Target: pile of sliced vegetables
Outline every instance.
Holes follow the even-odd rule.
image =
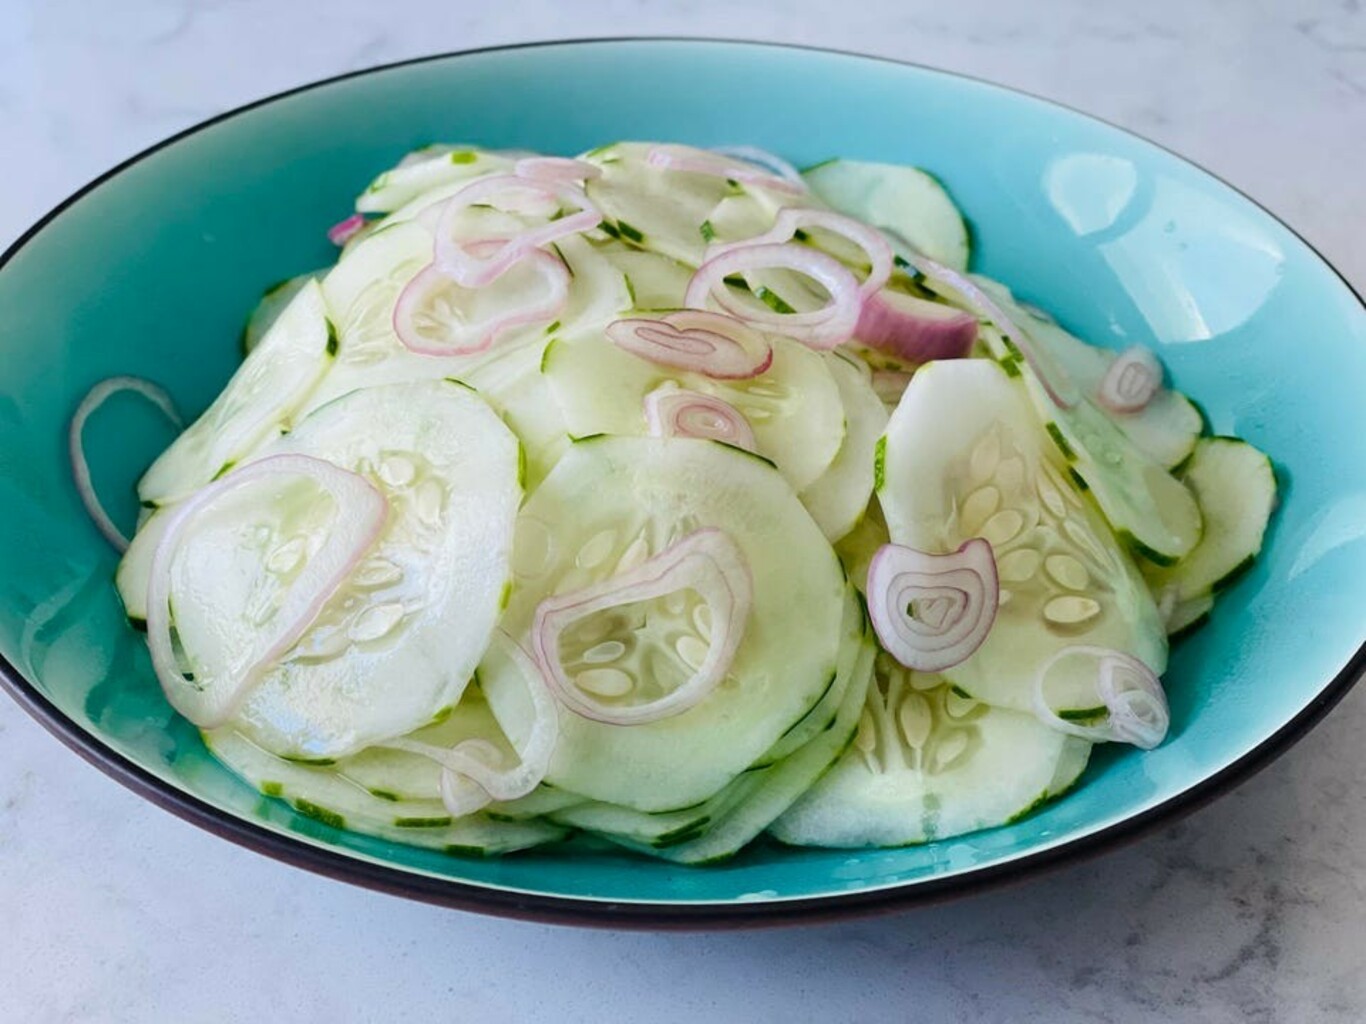
[[[144,628],[162,689],[223,761],[261,791],[329,824],[456,852],[505,853],[583,832],[685,864],[725,859],[764,831],[794,845],[859,846],[919,843],[1012,821],[1076,784],[1095,742],[1158,746],[1170,724],[1161,682],[1170,634],[1199,622],[1222,586],[1260,550],[1276,487],[1267,457],[1238,439],[1202,437],[1203,419],[1145,347],[1117,353],[1086,345],[998,283],[968,272],[968,235],[957,209],[935,179],[913,168],[836,160],[800,174],[769,153],[623,142],[570,159],[437,146],[418,151],[378,178],[327,236],[342,249],[337,264],[272,289],[247,324],[245,361],[218,398],[149,468],[138,489],[145,513],[116,578],[130,617]],[[162,391],[122,377],[94,391],[71,426],[78,486],[112,541],[123,541],[94,496],[80,443],[86,421],[113,391],[131,387],[174,414]]]

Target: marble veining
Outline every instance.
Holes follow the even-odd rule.
[[[152,807],[73,757],[8,701],[0,701],[0,946],[0,1019],[30,1022],[448,1019],[593,1021],[606,1019],[790,1021],[1007,1019],[1013,1021],[1362,1021],[1366,1012],[1359,934],[1366,912],[1365,692],[1356,692],[1305,742],[1229,798],[1120,852],[1011,889],[887,919],[778,932],[679,936],[582,932],[457,915],[331,883],[228,845]],[[726,35],[820,44],[915,60],[989,78],[1082,107],[1178,149],[1235,183],[1293,224],[1359,286],[1366,285],[1366,179],[1359,172],[1366,129],[1366,17],[1358,0],[1153,1],[1126,5],[1067,0],[1011,5],[988,1],[867,0],[838,10],[818,0],[689,2],[531,0],[493,7],[433,0],[334,0],[324,6],[249,0],[132,0],[116,5],[77,0],[5,0],[0,7],[0,112],[6,173],[0,196],[0,247],[85,180],[155,140],[224,109],[313,78],[429,52],[529,39],[622,34]]]

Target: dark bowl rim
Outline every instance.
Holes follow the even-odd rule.
[[[1162,803],[1090,834],[1002,863],[949,876],[865,891],[770,901],[667,903],[559,896],[491,887],[415,873],[343,854],[267,829],[175,788],[103,743],[72,720],[0,654],[0,685],[40,724],[89,763],[154,804],[203,829],[253,851],[336,880],[440,906],[541,923],[639,930],[691,930],[818,923],[908,909],[1026,881],[1047,871],[1105,853],[1179,819],[1243,783],[1294,745],[1346,695],[1366,667],[1366,641],[1302,710],[1269,737],[1229,765]],[[694,36],[623,36],[530,41],[431,54],[339,74],[278,92],[210,117],[145,148],[82,186],[37,221],[0,255],[0,271],[55,218],[105,182],[157,152],[218,123],[288,97],[348,80],[397,68],[488,53],[583,45],[654,43],[749,46],[841,56],[927,71],[1016,94],[1101,124],[1146,143],[1199,170],[1251,204],[1295,237],[1340,281],[1366,313],[1366,300],[1317,248],[1271,210],[1229,182],[1164,145],[1067,104],[979,77],[913,62],[826,47],[737,38]]]

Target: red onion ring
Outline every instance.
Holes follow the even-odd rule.
[[[595,165],[581,160],[559,157],[534,156],[520,159],[515,163],[513,172],[516,176],[533,180],[572,184],[581,184],[586,181],[600,177],[603,171]]]
[[[710,297],[730,314],[751,324],[759,324],[800,341],[817,350],[833,349],[851,337],[857,325],[862,306],[859,282],[843,264],[824,253],[802,244],[744,244],[708,258],[693,275],[684,300],[689,307],[702,309]],[[831,297],[827,306],[813,312],[782,314],[739,304],[727,291],[723,278],[744,271],[774,268],[793,270],[817,280]]]
[[[1036,677],[1033,696],[1034,712],[1042,722],[1055,730],[1096,742],[1125,742],[1146,750],[1160,745],[1170,728],[1170,712],[1159,677],[1140,660],[1119,650],[1087,645],[1071,645],[1061,649],[1042,665]],[[1108,712],[1107,720],[1103,725],[1085,726],[1061,718],[1049,705],[1044,694],[1044,686],[1048,672],[1063,659],[1071,656],[1089,656],[1099,660],[1098,693]]]
[[[938,672],[965,661],[985,640],[995,620],[999,599],[999,587],[993,549],[984,538],[971,538],[952,554],[936,555],[896,544],[882,545],[869,563],[866,586],[870,617],[883,647],[902,665],[919,671]],[[913,611],[912,602],[922,604]]]
[[[746,145],[711,147],[710,151],[719,155],[738,159],[757,166],[792,184],[803,192],[808,191],[806,183],[794,166],[777,155],[758,147]]]
[[[436,227],[434,263],[460,284],[472,288],[485,286],[495,280],[526,255],[560,238],[595,228],[602,220],[602,215],[581,189],[565,182],[506,175],[494,175],[474,180],[447,199]],[[477,255],[468,244],[461,243],[453,237],[453,222],[459,213],[470,206],[516,191],[530,191],[538,195],[558,199],[561,204],[576,207],[577,212],[506,239],[488,256]]]
[[[1161,389],[1163,376],[1162,366],[1154,353],[1144,346],[1134,345],[1123,351],[1109,367],[1097,390],[1097,401],[1108,410],[1118,413],[1135,413],[1144,409]]]
[[[646,162],[649,166],[681,172],[697,173],[770,189],[789,194],[802,194],[807,191],[805,184],[759,169],[750,160],[739,161],[728,159],[719,154],[684,146],[662,145],[653,147],[647,155]]]
[[[423,269],[405,286],[396,302],[392,318],[393,329],[405,347],[418,354],[434,356],[456,356],[476,354],[488,350],[500,335],[511,329],[533,323],[549,322],[563,309],[568,297],[569,274],[561,260],[541,250],[532,250],[523,254],[519,262],[540,274],[545,290],[542,299],[512,308],[500,316],[472,324],[458,323],[455,317],[439,318],[425,311],[441,290],[470,290],[434,263]]]
[[[978,322],[975,316],[957,308],[884,289],[865,298],[855,335],[859,341],[913,363],[923,363],[932,360],[966,357],[977,337]]]
[[[773,227],[765,233],[743,241],[714,245],[707,250],[708,258],[748,246],[785,243],[793,239],[798,231],[807,227],[816,227],[844,237],[864,250],[869,257],[870,271],[859,287],[860,294],[865,298],[879,291],[891,277],[894,256],[891,246],[877,229],[856,220],[828,210],[786,207],[778,211]]]
[[[215,728],[225,723],[236,711],[246,693],[272,665],[302,637],[337,590],[351,574],[380,533],[387,516],[387,501],[381,492],[360,475],[320,459],[297,454],[272,456],[243,466],[203,489],[175,510],[153,555],[148,593],[147,634],[154,669],[168,700],[176,710],[200,728]],[[262,480],[281,477],[310,479],[332,498],[338,513],[326,539],[295,580],[275,616],[275,628],[259,635],[239,674],[212,692],[187,687],[170,639],[171,568],[186,526],[225,496]]]
[[[773,357],[772,345],[760,333],[736,317],[703,310],[681,310],[656,318],[631,318],[614,321],[605,328],[605,335],[617,345],[633,354],[663,366],[699,373],[715,379],[748,379],[763,373],[770,367]]]
[[[644,412],[652,437],[687,437],[713,439],[753,452],[758,448],[753,430],[744,415],[720,398],[673,386],[667,385],[648,392],[643,401]]]
[[[114,395],[126,391],[138,394],[156,406],[177,429],[183,429],[184,423],[168,393],[158,385],[144,379],[132,376],[113,376],[94,385],[77,406],[68,427],[68,452],[77,493],[85,509],[102,536],[120,553],[126,551],[130,542],[105,510],[95,490],[83,445],[83,432],[88,419]]]
[[[927,278],[957,292],[961,300],[978,314],[989,321],[1020,350],[1054,404],[1063,409],[1071,409],[1080,397],[1069,375],[1036,347],[1027,333],[1014,322],[987,293],[965,275],[921,254],[908,244],[903,244],[902,257],[916,270]]]
[[[448,811],[458,817],[478,809],[491,800],[513,800],[529,794],[544,780],[559,737],[558,709],[540,671],[524,650],[503,631],[496,629],[491,642],[516,663],[526,681],[533,708],[533,723],[526,742],[519,754],[519,763],[511,768],[494,768],[501,756],[497,748],[482,739],[468,739],[447,749],[405,737],[390,740],[380,745],[429,758],[443,767],[441,792]],[[467,779],[487,796],[482,802],[461,783]]]
[[[742,639],[752,600],[752,581],[744,556],[729,535],[717,528],[703,528],[682,539],[634,568],[581,590],[547,597],[538,605],[532,624],[532,656],[560,702],[572,712],[595,721],[622,726],[640,725],[681,714],[705,699],[724,679]],[[589,615],[617,606],[664,596],[687,588],[697,592],[711,611],[712,631],[707,656],[692,676],[668,695],[644,704],[615,707],[596,701],[568,678],[560,659],[559,638],[566,628]]]
[[[339,247],[345,245],[347,241],[365,226],[367,220],[362,213],[356,213],[331,226],[327,232],[327,238],[333,244]]]

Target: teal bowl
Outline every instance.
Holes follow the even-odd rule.
[[[970,892],[1106,849],[1231,788],[1300,738],[1350,688],[1366,656],[1366,311],[1351,289],[1301,238],[1235,190],[1161,148],[1074,111],[971,79],[860,56],[744,43],[670,40],[612,40],[512,47],[412,61],[307,86],[226,114],[162,143],[106,174],[50,214],[0,258],[0,675],[12,696],[74,750],[144,796],[225,838],[326,875],[424,900],[497,914],[585,924],[691,927],[805,920],[899,907]],[[242,320],[266,285],[329,260],[325,228],[348,212],[354,193],[406,150],[437,139],[568,154],[622,137],[760,145],[805,165],[835,155],[924,165],[946,182],[976,224],[976,268],[1004,280],[1087,338],[1117,347],[1140,340],[1158,349],[1179,387],[1201,400],[1214,432],[1241,435],[1272,454],[1282,478],[1282,503],[1263,558],[1223,597],[1209,624],[1175,649],[1168,677],[1174,732],[1158,751],[1102,750],[1078,791],[1026,820],[977,835],[908,848],[860,852],[787,849],[760,843],[725,866],[683,869],[577,843],[496,860],[462,859],[337,831],[258,794],[222,769],[160,696],[141,636],[127,626],[110,580],[116,562],[78,503],[64,450],[67,419],[88,387],[111,374],[136,374],[162,382],[185,411],[202,410],[235,368]],[[109,405],[87,439],[97,485],[125,524],[135,516],[131,484],[168,437],[153,415],[133,400]]]

